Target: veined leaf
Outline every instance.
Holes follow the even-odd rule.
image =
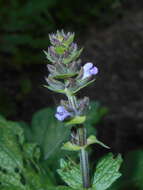
[[[94,177],[93,184],[93,189],[98,190],[105,190],[111,186],[113,182],[115,182],[121,175],[122,174],[118,171],[122,162],[121,154],[114,158],[111,153],[101,159],[97,165]]]
[[[78,190],[76,189],[81,189],[82,187],[82,178],[80,170],[80,166],[75,164],[75,163],[70,161],[68,162],[64,161],[66,160],[61,159],[60,162],[60,169],[57,170],[59,174],[64,181],[66,183],[72,188]]]
[[[32,143],[30,144],[26,143],[24,137],[22,128],[20,127],[18,123],[5,120],[4,118],[0,117],[0,183],[0,189],[5,190],[46,190],[49,180],[44,171],[40,166],[38,163],[39,163],[40,151],[37,145]]]

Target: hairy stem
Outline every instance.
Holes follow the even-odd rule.
[[[89,170],[89,166],[88,153],[84,148],[80,150],[80,161],[81,171],[82,175],[83,187],[87,189],[90,187],[90,181]],[[76,126],[78,127],[77,131],[78,129],[78,145],[82,146],[86,145],[87,141],[86,133],[86,129],[82,126]],[[69,96],[69,94],[67,95],[69,102],[75,111],[77,111],[78,106],[77,101],[75,96]]]

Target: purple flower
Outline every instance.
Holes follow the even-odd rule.
[[[57,108],[57,112],[56,112],[55,116],[59,121],[63,121],[68,117],[72,115],[62,106],[58,106]]]
[[[98,68],[93,65],[93,63],[89,62],[87,63],[83,66],[83,75],[82,79],[84,79],[88,77],[92,77],[90,76],[95,75],[98,73]]]

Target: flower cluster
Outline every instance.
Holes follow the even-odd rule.
[[[77,44],[73,42],[74,38],[74,33],[69,33],[71,32],[66,33],[62,30],[63,31],[57,31],[57,33],[55,34],[51,34],[49,35],[50,41],[52,45],[48,48],[48,51],[44,51],[44,54],[45,52],[47,59],[52,63],[47,65],[50,74],[49,75],[46,79],[48,86],[44,85],[51,90],[56,92],[65,94],[69,100],[65,101],[61,101],[61,105],[57,107],[57,111],[55,115],[56,118],[61,121],[65,121],[73,119],[73,118],[85,115],[85,110],[87,109],[88,105],[89,99],[86,97],[80,100],[75,99],[75,94],[80,90],[95,80],[94,76],[98,73],[98,68],[94,66],[92,62],[85,63],[82,67],[80,58],[79,57],[82,51],[82,47],[80,50],[77,45]]]

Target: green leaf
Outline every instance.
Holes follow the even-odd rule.
[[[66,144],[65,142],[64,145],[62,147],[63,150],[73,151],[77,151],[81,150],[82,147],[79,146],[71,143],[69,140]]]
[[[111,186],[113,182],[115,182],[121,175],[122,174],[118,171],[122,162],[121,154],[114,158],[111,153],[101,159],[97,165],[96,170],[94,176],[93,184],[93,188],[96,190],[105,190]]]
[[[88,134],[96,134],[96,130],[95,128],[96,124],[100,122],[103,117],[108,113],[108,109],[105,107],[101,106],[99,102],[94,102],[96,101],[90,103],[90,108],[87,114],[87,116],[86,120],[84,124],[84,127],[88,128]]]
[[[55,63],[55,61],[50,55],[48,52],[44,51],[44,52],[46,56],[46,57],[50,62]]]
[[[43,150],[45,159],[49,158],[49,156],[58,150],[61,144],[67,137],[70,131],[70,129],[64,126],[63,127],[63,123],[57,121],[54,116],[55,114],[55,110],[51,108],[44,108],[33,115],[31,127],[32,129],[32,137],[33,141],[38,143]]]
[[[74,189],[67,186],[59,186],[58,188],[57,186],[55,190],[72,190]],[[79,190],[78,188],[77,190]],[[54,189],[53,188],[53,190],[54,190]]]
[[[71,188],[76,189],[81,189],[82,187],[82,178],[80,170],[80,166],[75,164],[74,162],[70,161],[67,162],[63,159],[61,159],[60,162],[60,169],[57,170],[59,174],[65,183],[67,183]]]
[[[74,151],[79,151],[79,150],[87,148],[89,145],[97,143],[95,144],[99,144],[105,148],[109,149],[109,147],[103,143],[97,140],[97,139],[94,135],[90,135],[92,136],[89,136],[87,140],[87,144],[83,146],[80,146],[73,144],[69,141],[66,143],[64,143],[64,145],[62,147],[63,150]]]
[[[22,190],[18,188],[20,187],[7,186],[5,187],[1,187],[0,189],[3,190]]]
[[[71,35],[70,36],[65,42],[64,40],[64,45],[67,47],[73,42],[75,34],[74,33]]]
[[[84,80],[83,80],[79,82],[78,83],[76,87],[75,88],[71,88],[72,93],[75,94],[82,89],[95,81],[95,79],[94,79],[90,81]]]
[[[134,151],[131,151],[125,155],[125,157],[122,168],[123,178],[122,176],[123,180],[121,181],[121,185],[124,187],[136,187],[137,189],[139,188],[141,190],[143,189],[143,182],[142,178],[143,170],[143,150],[138,150]]]
[[[22,129],[17,122],[13,122],[5,120],[4,118],[0,117],[0,179],[1,185],[0,183],[0,188],[4,189],[21,190],[39,190],[39,189],[43,190],[47,187],[49,180],[48,176],[40,166],[39,161],[40,152],[39,149],[36,144],[29,144],[25,142],[23,131]]]
[[[92,135],[88,137],[87,142],[87,146],[89,146],[91,144],[98,144],[105,148],[110,149],[110,147],[109,147],[97,139],[96,136]]]
[[[1,115],[0,116],[0,123],[4,122],[5,124],[6,120],[5,117]]]
[[[77,116],[75,117],[69,121],[65,122],[66,127],[67,126],[70,125],[81,124],[85,122],[86,118],[86,116]]]
[[[50,86],[44,85],[42,85],[46,88],[47,88],[52,91],[59,93],[65,94],[65,90],[58,90],[55,88]]]
[[[65,88],[65,86],[63,82],[53,79],[55,78],[49,77],[47,78],[46,79],[46,80],[50,86],[52,88],[58,90],[64,90]]]
[[[59,186],[55,187],[48,187],[48,190],[73,190],[73,188],[66,186]],[[80,188],[76,189],[77,190],[83,190],[83,188],[78,189]],[[89,188],[89,190],[90,190],[90,189]]]
[[[75,51],[67,58],[63,59],[63,63],[66,64],[70,63],[72,61],[76,60],[80,55],[83,50],[83,48],[79,49],[81,50]]]
[[[54,78],[59,79],[64,79],[72,77],[78,74],[76,73],[67,73],[69,74],[64,73],[66,74],[55,75]]]

